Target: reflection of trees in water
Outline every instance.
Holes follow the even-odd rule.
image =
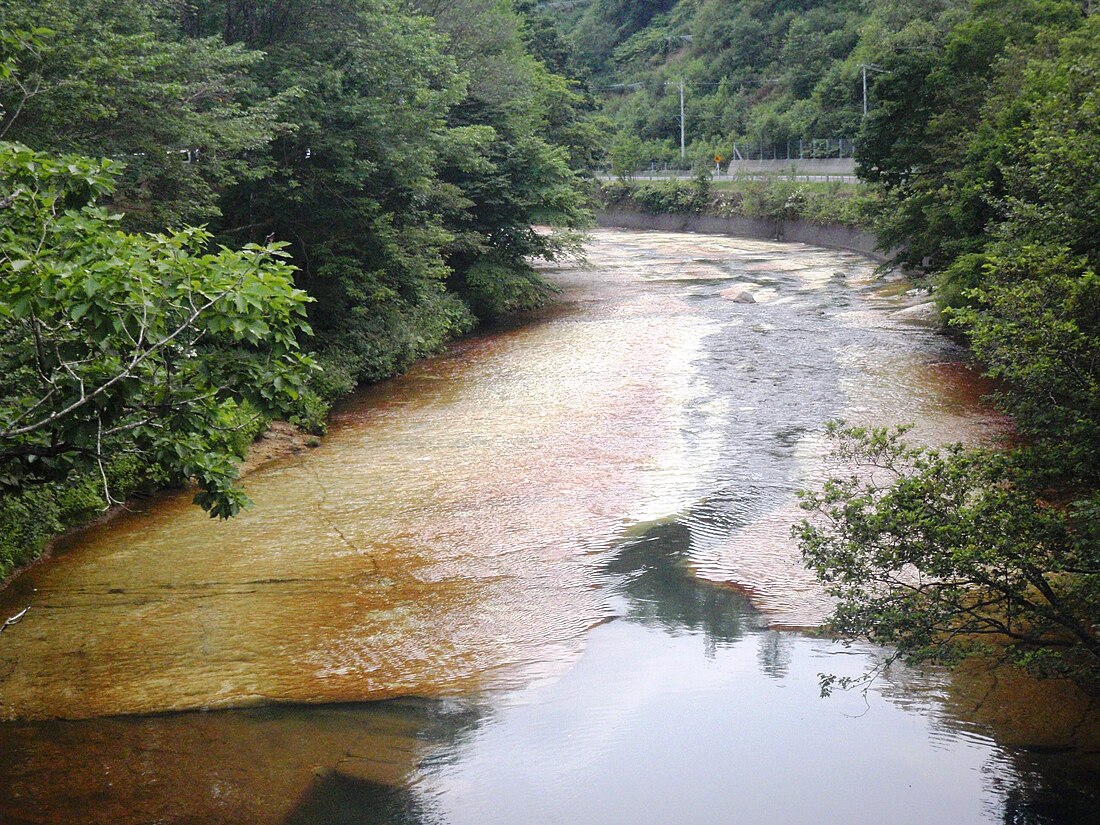
[[[747,630],[756,625],[754,612],[743,594],[701,581],[692,574],[688,566],[691,543],[691,528],[679,521],[654,525],[641,537],[625,545],[608,565],[608,572],[624,577],[618,589],[630,601],[628,620],[674,632],[685,630],[703,631],[709,644],[732,642],[743,637]]]
[[[932,665],[910,666],[895,661],[874,683],[874,691],[898,707],[929,720],[929,739],[947,748],[963,739],[976,742],[994,751],[982,767],[984,782],[990,797],[990,809],[1004,825],[1100,825],[1100,790],[1095,780],[1100,773],[1100,753],[1087,753],[1078,748],[1046,749],[999,745],[995,728],[972,717],[977,708],[964,706],[952,685],[953,678],[946,669]],[[858,647],[866,655],[886,657],[886,652],[868,645]],[[982,701],[998,701],[986,696]]]
[[[1100,821],[1100,799],[1095,784],[1095,773],[1088,777],[1077,777],[1082,783],[1078,784],[1071,780],[1065,783],[1074,789],[1068,794],[1065,786],[1053,787],[1047,776],[1051,771],[1048,765],[1039,773],[1020,754],[1011,759],[1017,769],[1010,780],[1001,779],[992,783],[1003,801],[1001,820],[1005,825],[1097,825]]]
[[[117,825],[148,822],[265,823],[429,823],[433,821],[408,792],[399,790],[425,761],[455,752],[476,732],[487,712],[487,700],[404,698],[370,703],[319,705],[278,705],[246,709],[63,721],[0,723],[0,787],[11,791],[0,795],[0,822],[63,822]]]
[[[708,649],[740,639],[755,626],[754,613],[743,594],[703,582],[692,575],[688,565],[692,529],[679,522],[654,526],[641,537],[625,545],[608,565],[608,572],[621,578],[620,591],[630,603],[627,619],[670,632],[699,631],[704,632]],[[392,787],[355,775],[354,764],[320,773],[286,821],[286,825],[351,825],[426,825],[440,821],[429,798],[417,793],[415,787]],[[388,704],[405,718],[415,719],[416,738],[425,743],[428,754],[422,765],[453,757],[476,730],[484,713],[474,704],[420,700],[399,700]],[[788,657],[779,639],[775,640],[767,657],[775,673],[785,669]],[[765,640],[781,634],[764,634]]]
[[[335,767],[322,769],[285,820],[285,825],[413,825],[433,825],[442,819],[432,810],[431,802],[415,792],[415,786],[404,782],[391,786],[357,774],[356,759],[363,758],[350,749]],[[449,755],[459,752],[477,730],[484,716],[485,708],[475,703],[456,700],[401,699],[376,704],[401,717],[412,726],[409,732],[427,753],[420,765],[428,764],[435,758],[446,760]],[[385,750],[387,743],[384,731],[377,744]],[[373,705],[363,705],[363,711],[370,713]],[[365,759],[378,758],[367,754]]]
[[[679,521],[651,526],[643,535],[622,546],[606,567],[619,581],[616,588],[629,604],[626,620],[669,633],[703,632],[707,653],[756,632],[758,664],[762,672],[777,680],[787,676],[798,634],[763,629],[744,594],[701,581],[691,574],[692,524]],[[1017,750],[1000,750],[985,766],[991,816],[1008,825],[1100,825],[1100,799],[1088,780],[1096,774],[1081,772],[1080,754],[1050,755]],[[345,825],[433,825],[445,821],[430,795],[421,792],[417,785],[392,787],[354,774],[354,766],[341,765],[318,776],[287,819],[285,825]],[[945,676],[935,668],[915,669],[896,663],[874,684],[875,692],[911,713],[932,718],[931,735],[948,747],[961,735],[990,742],[987,729],[962,717],[945,704]],[[416,739],[424,744],[427,754],[420,765],[444,764],[458,756],[486,714],[477,704],[454,701],[398,700],[382,704],[415,721]],[[857,644],[857,655],[883,656],[885,651]],[[1064,772],[1058,775],[1050,759],[1062,757]]]
[[[285,825],[426,825],[431,822],[422,806],[407,788],[393,788],[366,780],[330,773],[318,777],[291,814],[285,821]]]
[[[758,660],[762,672],[770,677],[778,680],[784,678],[788,673],[791,661],[793,643],[791,633],[770,630],[759,633],[758,654]]]

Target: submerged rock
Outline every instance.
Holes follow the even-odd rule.
[[[739,303],[744,303],[748,304],[757,303],[751,292],[740,287],[732,287],[720,292],[720,296],[729,300]]]

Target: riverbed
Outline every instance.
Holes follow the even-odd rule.
[[[723,237],[598,230],[584,264],[546,271],[562,292],[553,307],[522,324],[469,339],[352,399],[336,414],[323,446],[261,466],[246,479],[256,507],[227,523],[208,520],[183,494],[168,496],[77,535],[0,595],[0,617],[31,606],[24,619],[0,636],[1,822],[562,823],[1099,822],[1095,759],[1059,741],[1039,749],[997,740],[997,731],[963,712],[944,673],[895,667],[864,692],[819,698],[819,674],[859,675],[883,655],[873,647],[844,647],[808,632],[828,614],[829,600],[801,565],[788,530],[799,517],[795,491],[819,482],[831,468],[822,425],[833,418],[876,424],[914,422],[913,438],[929,443],[995,438],[1004,423],[978,400],[983,391],[953,343],[902,311],[920,298],[875,276],[872,263],[852,253]]]

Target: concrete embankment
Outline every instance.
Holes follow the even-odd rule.
[[[677,232],[696,232],[710,234],[720,234],[764,240],[776,240],[805,243],[827,248],[855,251],[882,262],[889,260],[892,256],[877,249],[875,234],[857,228],[838,224],[816,224],[803,220],[780,222],[770,219],[743,217],[725,217],[701,214],[696,215],[652,214],[622,209],[607,209],[596,214],[596,221],[599,226]]]

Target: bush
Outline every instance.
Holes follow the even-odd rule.
[[[106,511],[102,477],[95,473],[82,473],[66,480],[41,484],[0,496],[0,582],[20,566],[30,563],[42,553],[50,540],[63,531],[87,522]],[[113,496],[128,497],[140,490],[151,490],[168,485],[171,481],[168,473],[159,465],[151,465],[135,453],[123,453],[104,466],[105,472]]]
[[[623,182],[605,185],[601,194],[602,202],[608,205],[627,205],[651,214],[700,214],[708,211],[711,205],[711,187],[708,175],[703,174],[686,181],[677,179],[634,185]]]
[[[743,205],[747,216],[770,219],[778,221],[792,221],[801,218],[806,207],[806,192],[802,186],[788,179],[777,177],[770,177],[763,180],[752,180],[745,183]]]
[[[422,279],[404,286],[396,285],[384,273],[365,270],[352,258],[336,258],[318,269],[318,276],[310,291],[318,296],[313,318],[318,334],[322,373],[312,378],[310,385],[321,398],[330,401],[354,388],[358,383],[378,381],[404,372],[415,360],[439,351],[446,342],[472,328],[477,321],[459,297],[446,291],[438,273],[421,273]],[[333,379],[326,379],[324,370],[338,367]]]
[[[604,183],[595,194],[595,200],[605,206],[612,206],[630,202],[636,187],[630,183],[617,179]]]
[[[532,269],[522,262],[508,262],[487,258],[478,262],[465,274],[462,295],[472,312],[480,319],[494,321],[515,313],[532,310],[543,305],[554,289]]]

